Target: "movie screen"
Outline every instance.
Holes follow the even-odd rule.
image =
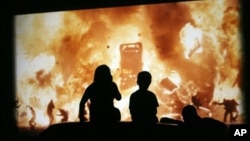
[[[138,89],[136,82],[138,71],[147,70],[152,74],[152,80],[149,89],[156,94],[159,104],[157,115],[159,119],[166,117],[182,120],[181,113],[182,107],[187,104],[191,104],[197,107],[199,115],[212,117],[226,123],[244,123],[244,109],[242,100],[243,96],[241,81],[243,59],[242,54],[240,23],[240,8],[238,0],[210,0],[206,1],[199,1],[164,3],[127,6],[99,8],[25,14],[16,15],[14,24],[15,58],[16,121],[19,128],[36,129],[43,129],[52,124],[66,122],[75,122],[79,121],[78,117],[79,103],[83,94],[92,81],[96,67],[101,64],[105,64],[110,67],[114,82],[116,83],[122,95],[122,100],[113,102],[121,112],[121,121],[131,121],[128,105],[131,93]],[[230,113],[234,116],[225,115],[226,112]],[[88,113],[88,107],[85,112]]]

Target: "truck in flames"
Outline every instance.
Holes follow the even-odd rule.
[[[140,72],[142,69],[142,64],[143,66],[142,59],[142,43],[140,42],[137,42],[133,43],[125,43],[120,45],[120,52],[121,60],[120,64],[121,70],[120,76],[121,80],[120,87],[122,89],[126,89],[136,85],[136,79],[138,72]]]

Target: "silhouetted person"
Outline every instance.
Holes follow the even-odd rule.
[[[65,110],[61,108],[59,110],[60,113],[59,116],[62,116],[61,122],[67,122],[68,120],[68,111]]]
[[[183,123],[181,126],[183,130],[182,130],[184,134],[183,138],[186,140],[203,140],[201,139],[210,140],[215,140],[222,141],[227,139],[227,129],[228,129],[227,125],[222,122],[221,122],[218,120],[208,117],[201,118],[197,113],[196,108],[192,105],[186,105],[183,109],[182,111]]]
[[[224,105],[224,109],[225,109],[223,121],[226,122],[227,122],[227,118],[229,114],[230,117],[230,122],[232,122],[236,121],[236,119],[238,116],[238,111],[236,107],[239,105],[235,100],[236,99],[232,99],[228,100],[227,99],[223,99],[223,102],[219,103],[220,102],[213,102],[216,104],[220,105]]]
[[[29,124],[32,130],[33,129],[34,129],[36,125],[35,118],[36,120],[36,114],[34,108],[30,106],[26,106],[30,109],[32,116],[30,120],[29,119]]]
[[[138,123],[154,123],[158,122],[157,113],[157,107],[159,106],[158,101],[156,95],[152,92],[148,90],[148,88],[151,82],[152,77],[150,73],[146,71],[140,71],[137,77],[137,83],[139,87],[139,89],[132,93],[130,97],[129,106],[129,108],[131,116],[133,122]]]
[[[53,110],[55,107],[54,102],[53,104],[53,100],[50,100],[50,101],[47,106],[47,114],[49,118],[49,125],[53,124],[54,121]]]
[[[97,67],[94,74],[94,79],[93,83],[90,84],[85,91],[79,105],[79,116],[80,122],[84,122],[85,118],[84,117],[85,105],[88,100],[90,100],[90,104],[89,108],[90,114],[90,122],[95,122],[100,123],[121,121],[120,120],[121,117],[119,109],[115,108],[113,103],[114,99],[119,100],[121,99],[121,95],[116,84],[116,83],[113,82],[112,77],[110,70],[108,66],[104,64]]]

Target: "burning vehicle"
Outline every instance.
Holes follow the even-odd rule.
[[[120,76],[121,80],[120,87],[122,89],[126,89],[136,85],[136,80],[138,72],[140,72],[142,69],[142,64],[143,66],[142,59],[142,44],[141,42],[137,42],[135,43],[125,43],[120,45],[120,49],[121,63],[120,61],[121,68],[121,72]]]

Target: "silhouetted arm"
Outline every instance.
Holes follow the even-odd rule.
[[[87,101],[89,98],[90,92],[89,94],[89,90],[88,87],[83,95],[79,105],[79,112],[78,117],[80,120],[80,122],[84,122],[84,116],[85,112],[84,114],[85,109],[85,105]]]
[[[120,100],[121,100],[121,94],[116,84],[114,82],[113,85],[114,89],[115,99]]]
[[[156,108],[153,108],[153,112],[152,110],[153,114],[157,114],[157,109],[159,106],[158,100],[155,94],[153,94],[153,103],[154,105],[152,106]]]
[[[134,103],[136,103],[134,101],[134,97],[131,93],[131,95],[129,99],[129,108],[130,114],[133,120],[133,117],[136,113],[136,111]]]
[[[224,105],[224,102],[219,103],[221,102],[215,102],[217,101],[213,102],[213,104],[222,105]]]

